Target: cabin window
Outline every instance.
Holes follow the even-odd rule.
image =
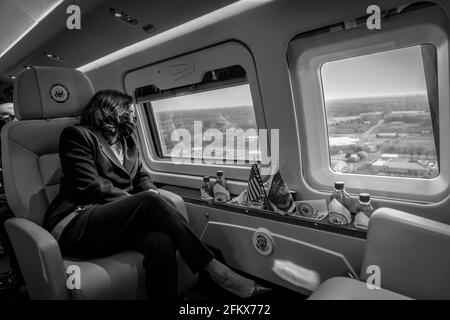
[[[142,158],[155,181],[185,186],[197,189],[202,182],[202,175],[214,176],[217,170],[222,169],[229,181],[228,185],[232,193],[239,194],[247,180],[251,163],[261,158],[261,164],[270,161],[272,146],[264,149],[269,139],[260,89],[252,53],[241,43],[230,41],[145,66],[127,73],[124,78],[124,84],[127,92],[134,95],[137,106],[136,110]],[[180,152],[179,145],[188,147]],[[190,137],[184,139],[186,132]],[[196,131],[201,134],[196,137]]]
[[[322,88],[327,124],[330,167],[333,171],[342,173],[429,179],[436,178],[439,174],[439,166],[437,154],[438,137],[437,104],[433,104],[437,99],[437,90],[433,90],[432,80],[437,78],[437,65],[429,61],[435,61],[436,51],[434,45],[417,45],[409,47],[363,55],[324,63],[320,70]]]
[[[174,159],[194,163],[221,164],[242,164],[260,160],[260,154],[258,146],[258,129],[249,82],[248,84],[245,71],[240,65],[207,72],[200,83],[183,87],[164,90],[151,86],[139,89],[136,95],[143,95],[144,106],[155,138],[157,155],[161,159]]]
[[[348,192],[353,195],[366,192],[379,199],[398,200],[418,204],[439,202],[446,198],[450,189],[450,140],[445,138],[450,135],[450,126],[448,110],[449,103],[448,16],[439,6],[426,4],[391,11],[396,13],[382,19],[382,32],[367,29],[365,18],[358,18],[298,35],[289,43],[288,58],[302,157],[302,176],[306,184],[319,193],[328,193],[332,191],[334,181],[344,181]]]

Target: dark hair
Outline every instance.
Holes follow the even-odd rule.
[[[116,140],[119,134],[118,125],[118,117],[127,111],[132,103],[132,97],[126,94],[116,90],[103,90],[96,93],[91,99],[81,114],[81,124],[93,130],[101,132],[110,144],[115,143]]]

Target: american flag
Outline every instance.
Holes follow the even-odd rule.
[[[257,164],[253,164],[250,173],[247,191],[248,189],[248,200],[250,201],[254,201],[260,198],[260,195],[263,194],[264,196],[264,204],[266,205],[267,196],[265,191],[260,173]]]

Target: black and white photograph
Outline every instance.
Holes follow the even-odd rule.
[[[90,0],[0,0],[0,304],[41,304],[46,309],[68,303],[78,306],[121,300],[141,301],[150,319],[287,319],[280,314],[305,308],[324,309],[313,300],[450,300],[450,2],[442,0]],[[341,301],[337,307],[348,313],[352,307]]]

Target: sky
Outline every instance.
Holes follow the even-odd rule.
[[[197,110],[206,109],[222,109],[227,107],[246,106],[253,106],[249,84],[247,84],[213,90],[175,97],[152,101],[152,105],[155,111]]]
[[[321,71],[325,100],[377,96],[386,96],[400,94],[407,94],[426,93],[426,87],[420,48],[420,46],[405,48],[329,62],[323,65]]]

